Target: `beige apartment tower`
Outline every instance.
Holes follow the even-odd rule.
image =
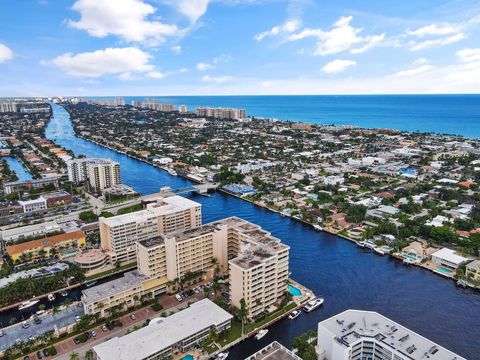
[[[146,209],[138,212],[116,216],[109,218],[100,218],[99,222],[101,243],[102,249],[107,252],[110,262],[128,262],[136,259],[136,242],[153,238],[157,236],[171,233],[177,231],[192,229],[201,225],[201,204],[179,196],[172,196],[165,198],[160,198],[154,203],[148,204]]]

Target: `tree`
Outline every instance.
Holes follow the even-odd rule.
[[[86,360],[93,360],[94,358],[94,353],[92,349],[90,349],[86,351],[84,358]]]
[[[238,310],[238,316],[241,321],[242,325],[242,336],[244,333],[244,324],[248,317],[248,308],[246,302],[244,298],[243,297],[240,301],[240,307]]]
[[[73,352],[69,354],[71,355],[70,356],[69,359],[72,360],[80,360],[80,358],[78,354],[79,353]]]

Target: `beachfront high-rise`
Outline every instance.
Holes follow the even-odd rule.
[[[201,225],[201,205],[191,200],[178,196],[157,199],[157,202],[148,204],[146,209],[138,212],[116,216],[109,218],[100,218],[99,222],[101,245],[102,249],[107,252],[110,262],[126,262],[136,260],[136,242],[149,239],[159,235],[168,234],[176,231],[185,230],[197,227]]]
[[[318,360],[361,360],[365,359],[392,360],[467,360],[394,321],[376,312],[356,310],[346,310],[319,323],[317,346]]]
[[[96,158],[81,158],[67,161],[68,179],[72,182],[76,184],[86,181],[91,188],[97,191],[101,191],[108,188],[121,184],[120,173],[120,164],[110,159]]]
[[[246,118],[246,113],[244,109],[228,108],[221,108],[201,107],[197,107],[195,111],[197,116],[201,116],[217,118],[224,119],[231,119],[240,120]]]

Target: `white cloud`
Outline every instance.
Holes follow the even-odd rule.
[[[219,76],[215,77],[215,76],[206,75],[202,77],[202,81],[205,82],[217,83],[218,84],[227,82],[233,79],[231,76]]]
[[[467,48],[457,52],[456,55],[462,62],[467,62],[480,61],[480,48]]]
[[[436,35],[438,36],[454,34],[461,32],[462,26],[455,24],[443,24],[439,25],[435,24],[431,24],[414,30],[407,30],[407,34],[414,36],[421,37]]]
[[[167,74],[157,71],[150,71],[152,72],[148,72],[145,76],[149,78],[156,79],[163,79],[166,75]]]
[[[210,0],[163,0],[162,2],[170,6],[174,7],[176,11],[189,18],[191,23],[195,23],[198,19],[206,13]]]
[[[179,69],[180,74],[181,73],[185,73],[189,71],[189,69],[187,68],[183,68]]]
[[[323,73],[330,74],[335,74],[343,72],[349,68],[356,66],[356,62],[352,60],[345,60],[337,59],[328,63],[324,66],[323,66],[321,70]]]
[[[196,67],[199,71],[204,71],[209,70],[215,68],[215,66],[211,64],[203,62],[201,62],[197,64]]]
[[[385,37],[385,34],[361,36],[360,33],[364,30],[361,28],[355,28],[350,25],[350,23],[353,18],[352,16],[344,16],[337,20],[333,25],[331,30],[327,31],[320,29],[305,28],[301,31],[297,33],[289,35],[287,38],[288,41],[298,41],[312,36],[318,40],[314,51],[314,55],[324,56],[339,53],[345,51],[349,51],[353,54],[358,54],[366,51],[382,43]],[[353,48],[357,44],[361,45],[361,47]]]
[[[423,50],[428,48],[444,46],[458,42],[466,38],[466,35],[463,33],[460,33],[453,35],[436,39],[421,41],[423,42],[418,42],[412,41],[410,44],[411,46],[410,50],[413,51]]]
[[[416,59],[412,64],[415,66],[419,66],[421,65],[428,64],[430,61],[426,58],[422,58],[424,57]]]
[[[127,47],[125,48],[110,48],[77,54],[67,53],[54,58],[51,63],[64,71],[69,75],[81,77],[98,77],[109,74],[117,74],[122,79],[131,79],[133,73],[140,73],[153,71],[154,66],[148,63],[151,57],[148,53],[133,47]]]
[[[110,35],[118,36],[123,40],[131,42],[141,42],[152,45],[157,45],[165,40],[166,37],[180,35],[185,31],[178,29],[176,25],[165,24],[158,20],[151,20],[148,18],[155,13],[157,9],[141,0],[77,0],[71,8],[80,13],[80,20],[77,21],[69,20],[68,24],[74,28],[87,31],[92,36],[101,38]]]
[[[400,71],[396,72],[398,73],[393,74],[393,76],[398,77],[404,77],[418,75],[426,72],[431,70],[434,67],[431,65],[423,65],[419,66]]]
[[[0,63],[6,62],[7,61],[13,58],[13,54],[12,50],[5,45],[1,43],[0,44]]]
[[[298,20],[287,20],[283,25],[277,26],[274,27],[269,30],[260,33],[255,35],[254,38],[256,41],[260,41],[267,37],[278,36],[276,35],[292,33],[296,31],[300,28],[301,24]]]
[[[171,47],[171,51],[175,53],[176,54],[180,54],[182,51],[182,47],[180,45],[176,45],[176,46]]]

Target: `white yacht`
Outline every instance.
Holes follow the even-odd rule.
[[[295,310],[291,312],[288,318],[291,320],[292,320],[298,317],[301,313],[301,311],[299,310]]]
[[[258,340],[259,340],[265,336],[268,332],[268,329],[264,329],[260,330],[255,336],[255,339]]]
[[[316,298],[316,299],[308,301],[303,307],[303,310],[306,312],[310,312],[316,309],[321,306],[324,302],[324,299],[322,298]]]
[[[218,360],[224,360],[228,357],[229,353],[228,351],[224,351],[222,352],[218,353],[215,359]]]
[[[22,302],[20,306],[19,305],[18,310],[23,310],[27,308],[31,307],[39,302],[41,300],[31,300],[23,302]]]
[[[314,229],[318,231],[323,231],[323,229],[320,225],[316,224],[312,226],[314,227]]]
[[[176,171],[170,168],[166,168],[166,170],[169,174],[173,176],[177,176],[177,175]]]

